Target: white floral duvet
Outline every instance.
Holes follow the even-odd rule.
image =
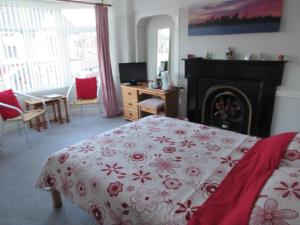
[[[131,123],[68,147],[56,153],[49,158],[44,165],[37,183],[37,187],[42,188],[50,187],[58,191],[95,217],[97,223],[105,225],[185,225],[197,209],[217,188],[226,175],[241,158],[246,151],[253,146],[257,138],[179,120],[164,117],[150,116],[136,122]],[[291,144],[279,168],[269,180],[263,189],[253,210],[249,225],[300,225],[300,135],[297,135]]]

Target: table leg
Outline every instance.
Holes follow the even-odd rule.
[[[30,109],[29,104],[25,103],[26,110],[29,111]],[[31,120],[30,119],[29,124],[30,128],[33,128],[33,125]]]
[[[37,127],[37,131],[40,132],[41,123],[40,122],[40,116],[38,116],[37,118],[36,116]]]
[[[56,112],[55,103],[52,104],[52,105],[54,117],[54,121],[57,122],[58,121]]]
[[[57,103],[58,115],[59,119],[61,124],[63,124],[62,114],[61,113],[60,100],[57,100],[56,103]]]
[[[38,132],[40,132],[40,118],[38,115],[35,120],[36,120],[36,127]],[[33,105],[34,110],[38,110],[38,106],[37,105]]]
[[[46,129],[48,128],[47,125],[45,117],[45,114],[42,114],[43,124],[43,128]]]
[[[66,119],[67,123],[69,123],[69,117],[68,112],[67,99],[65,98],[63,98],[64,106],[65,107]]]
[[[49,190],[51,191],[51,195],[53,203],[53,207],[56,208],[60,208],[62,207],[62,203],[61,196],[59,192],[53,189]]]

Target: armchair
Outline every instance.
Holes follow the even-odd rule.
[[[50,126],[49,119],[45,102],[41,99],[37,97],[30,95],[22,93],[16,92],[10,92],[17,96],[18,95],[20,95],[41,101],[43,104],[43,109],[32,110],[28,111],[24,111],[19,107],[5,103],[0,100],[0,109],[10,110],[10,112],[14,112],[16,115],[12,117],[7,118],[5,117],[1,114],[2,118],[1,127],[0,137],[3,135],[4,131],[6,125],[10,123],[17,123],[19,134],[21,133],[20,130],[20,124],[22,124],[25,132],[25,135],[28,146],[31,147],[30,141],[29,140],[27,128],[26,123],[32,120],[37,118],[42,117],[45,122],[45,118],[46,116],[46,121],[47,127],[44,122],[44,128],[49,128],[50,130]]]
[[[71,85],[67,93],[67,101],[69,102],[69,106],[72,107],[76,106],[80,106],[81,113],[81,117],[82,117],[83,111],[83,106],[86,105],[100,104],[100,100],[99,96],[100,86],[99,81],[95,78],[97,77],[94,77],[90,78],[76,78],[74,82]],[[76,99],[71,99],[71,92],[73,88],[76,88]],[[70,118],[72,114],[70,109]]]

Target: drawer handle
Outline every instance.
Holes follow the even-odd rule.
[[[130,91],[129,93],[128,91],[128,95],[131,95]]]
[[[129,106],[132,106],[132,103],[128,103]]]
[[[128,114],[131,116],[133,116],[133,114],[131,113]]]

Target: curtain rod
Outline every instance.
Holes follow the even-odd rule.
[[[86,2],[82,1],[68,0],[55,0],[58,1],[64,2],[77,3],[84,4],[97,5],[101,5],[109,7],[113,6],[111,4],[99,3]]]

